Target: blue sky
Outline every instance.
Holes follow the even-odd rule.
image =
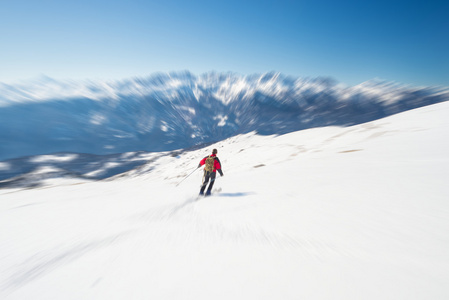
[[[415,85],[449,85],[449,1],[386,1],[382,0],[370,1],[288,1],[284,0],[234,1],[186,1],[174,0],[154,1],[132,0],[123,1],[103,0],[52,1],[40,0],[0,0],[0,82],[8,83],[45,75],[58,79],[120,79],[160,72],[188,70],[198,75],[210,71],[228,71],[244,74],[278,71],[288,75],[304,77],[331,76],[341,82],[352,85],[375,78]]]

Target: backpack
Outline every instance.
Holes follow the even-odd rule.
[[[210,156],[206,159],[205,164],[205,171],[210,172],[212,172],[214,170],[214,166],[215,158],[212,156]]]

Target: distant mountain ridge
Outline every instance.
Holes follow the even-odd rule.
[[[0,84],[0,160],[23,156],[61,152],[74,152],[96,154],[108,154],[142,150],[147,151],[172,150],[220,140],[237,134],[255,131],[261,134],[280,134],[313,127],[334,125],[345,126],[366,122],[411,109],[449,100],[449,89],[437,87],[411,87],[383,81],[369,81],[353,87],[345,87],[331,78],[298,78],[276,73],[245,75],[212,72],[197,76],[187,71],[176,73],[158,73],[148,77],[106,82],[85,81],[71,82],[44,78],[31,82],[13,85]]]

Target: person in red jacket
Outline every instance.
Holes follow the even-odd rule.
[[[217,149],[213,149],[212,154],[209,156],[204,157],[200,162],[198,166],[198,168],[204,165],[205,165],[202,185],[200,191],[200,195],[204,195],[204,192],[209,181],[210,179],[210,183],[208,187],[205,195],[207,196],[211,194],[211,191],[215,181],[217,171],[219,172],[221,176],[225,176],[224,175],[221,169],[221,164],[219,158],[218,160],[217,153],[218,153]]]

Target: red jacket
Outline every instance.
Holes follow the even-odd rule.
[[[209,155],[213,157],[214,157],[214,167],[213,172],[219,171],[217,172],[219,172],[222,177],[223,175],[223,173],[221,169],[221,165],[219,160],[217,156],[214,154]],[[209,156],[205,156],[200,162],[198,167],[202,166],[204,165],[206,160]]]

